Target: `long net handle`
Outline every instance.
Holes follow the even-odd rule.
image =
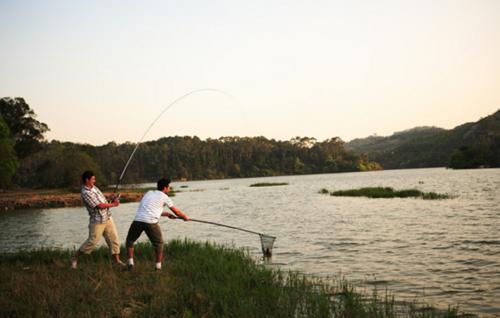
[[[249,230],[236,227],[228,225],[218,223],[214,222],[207,221],[195,219],[189,219],[189,221],[197,222],[202,223],[225,227],[229,228],[246,232],[259,235],[260,236],[270,236],[264,234]]]

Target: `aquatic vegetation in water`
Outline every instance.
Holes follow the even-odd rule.
[[[363,188],[357,189],[341,190],[329,192],[327,189],[321,189],[318,193],[324,194],[328,194],[328,193],[332,196],[349,196],[358,197],[362,196],[372,198],[407,198],[411,197],[416,198],[421,198],[427,200],[448,199],[453,197],[447,194],[441,194],[433,192],[423,192],[419,190],[415,189],[411,189],[395,190],[390,187],[365,187]]]
[[[281,183],[259,183],[251,184],[250,187],[257,187],[274,186],[278,186],[289,185],[289,183],[285,182]]]

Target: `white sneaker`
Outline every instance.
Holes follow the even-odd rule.
[[[75,257],[71,257],[71,268],[73,269],[77,269],[77,259]]]

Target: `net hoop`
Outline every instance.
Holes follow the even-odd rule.
[[[261,246],[262,252],[265,258],[266,257],[268,258],[272,257],[272,251],[273,247],[276,237],[268,235],[262,234],[260,234]]]

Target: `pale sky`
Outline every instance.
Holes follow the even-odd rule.
[[[47,123],[51,131],[46,135],[47,139],[100,145],[109,142],[137,142],[160,112],[176,98],[196,89],[213,88],[228,92],[233,98],[207,91],[192,95],[173,106],[158,121],[144,140],[150,140],[173,135],[195,135],[203,139],[224,136],[262,136],[283,140],[298,136],[314,137],[320,140],[337,136],[346,141],[375,134],[384,135],[418,126],[436,126],[449,129],[466,122],[476,121],[500,109],[500,1],[496,0],[292,1],[255,0],[201,1],[44,1],[0,0],[0,97],[24,97],[41,121]]]

